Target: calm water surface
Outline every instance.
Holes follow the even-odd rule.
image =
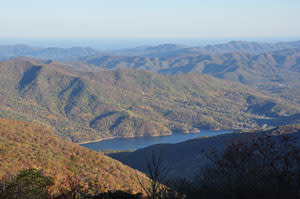
[[[223,134],[230,133],[230,131],[216,131],[200,130],[202,131],[198,133],[182,134],[174,134],[169,136],[151,137],[126,138],[117,138],[108,140],[104,140],[99,142],[84,144],[80,145],[93,150],[99,151],[104,150],[134,150],[146,147],[154,144],[171,143],[177,143],[185,141],[191,139],[199,137],[207,136],[211,136]]]

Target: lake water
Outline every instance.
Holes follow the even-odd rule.
[[[119,138],[111,139],[93,143],[83,144],[81,146],[97,151],[110,150],[134,150],[146,147],[154,144],[171,143],[177,143],[185,141],[191,139],[199,137],[207,136],[211,136],[229,133],[232,131],[218,131],[200,130],[202,131],[198,133],[182,134],[175,134],[168,136],[152,137],[148,137],[126,138]]]

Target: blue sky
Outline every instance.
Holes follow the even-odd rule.
[[[122,37],[139,38],[149,37],[154,38],[232,38],[236,37],[240,38],[255,37],[300,37],[300,0],[50,0],[0,0],[0,25],[1,29],[0,33],[0,37],[58,38],[101,38],[105,37],[116,38]]]

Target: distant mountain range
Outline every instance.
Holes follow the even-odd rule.
[[[52,126],[62,136],[70,139],[75,142],[80,142],[112,137],[130,137],[150,135],[166,135],[176,132],[192,131],[203,128],[212,129],[239,129],[260,127],[264,125],[274,126],[298,122],[300,117],[300,42],[262,43],[237,41],[218,45],[190,48],[169,44],[157,46],[122,50],[108,53],[99,52],[90,48],[73,47],[68,49],[58,48],[40,48],[21,45],[13,46],[0,46],[0,58],[9,60],[0,63],[0,85],[0,117],[10,117],[39,122]],[[34,58],[16,58],[21,56],[26,56]]]
[[[300,41],[290,42],[269,43],[265,43],[241,41],[233,41],[228,43],[213,45],[189,47],[173,44],[163,44],[156,46],[144,46],[133,48],[127,49],[123,49],[112,51],[100,51],[87,47],[74,47],[70,48],[48,47],[49,48],[34,47],[26,45],[0,45],[0,59],[4,59],[21,56],[26,56],[35,58],[46,59],[52,59],[60,61],[77,61],[81,58],[98,55],[103,55],[103,54],[120,56],[153,57],[163,57],[183,55],[213,54],[219,54],[240,52],[250,54],[256,54],[269,53],[276,51],[293,48],[300,48]]]
[[[1,46],[0,47],[0,60],[23,56],[42,59],[49,59],[61,61],[75,61],[82,57],[93,56],[99,54],[99,52],[91,48],[76,47],[70,48],[59,48],[53,47],[45,48],[33,47],[25,45],[5,45]]]
[[[131,49],[126,49],[114,51],[114,54],[126,56],[134,56],[155,57],[164,57],[178,55],[193,55],[206,53],[219,54],[239,52],[254,54],[269,53],[275,51],[287,49],[292,48],[300,48],[300,41],[292,42],[267,43],[241,41],[232,41],[227,43],[221,44],[211,45],[196,47],[187,47],[174,44],[164,44],[156,46],[151,46],[139,47]]]
[[[122,162],[145,173],[149,172],[146,166],[146,160],[150,161],[153,154],[153,152],[157,159],[160,156],[162,163],[161,167],[167,167],[169,172],[168,175],[171,178],[184,178],[192,180],[197,175],[211,162],[207,157],[212,155],[213,152],[217,154],[222,154],[227,146],[237,140],[242,140],[248,137],[270,135],[275,142],[277,136],[281,136],[289,134],[293,136],[294,141],[299,143],[300,139],[300,125],[288,125],[265,131],[259,133],[253,132],[235,133],[210,137],[198,138],[175,144],[162,144],[154,145],[132,152],[118,152],[109,154],[109,156]]]
[[[212,53],[184,54],[185,53],[172,54],[166,57],[119,56],[109,55],[97,57],[89,57],[84,60],[85,63],[94,65],[106,69],[127,68],[142,69],[168,75],[181,74],[188,73],[209,74],[218,78],[236,81],[261,90],[276,94],[289,100],[300,103],[300,48],[291,48],[282,50],[259,54],[252,54],[241,52],[233,52],[220,54]]]
[[[53,127],[62,137],[69,138],[75,142],[80,142],[112,137],[124,137],[169,135],[173,132],[182,132],[200,129],[239,129],[260,127],[264,125],[275,126],[281,124],[295,123],[300,120],[300,107],[283,99],[266,95],[240,84],[215,78],[207,75],[187,74],[172,76],[165,76],[146,71],[129,69],[93,72],[87,72],[79,71],[65,64],[54,62],[46,62],[25,58],[0,62],[0,116],[32,121]]]
[[[22,45],[10,46],[0,46],[0,59],[4,59],[25,56],[35,58],[68,62],[78,66],[83,70],[87,70],[87,66],[92,65],[102,69],[121,69],[128,68],[149,70],[161,74],[170,75],[188,73],[209,74],[218,78],[239,82],[261,91],[270,93],[300,105],[300,41],[292,42],[268,43],[264,43],[240,41],[233,41],[229,43],[199,47],[190,47],[180,46],[173,44],[165,44],[157,46],[140,47],[109,52],[99,52],[90,48],[75,47],[66,49],[62,48],[39,48]]]
[[[209,46],[189,48],[172,44],[167,44],[150,47],[140,47],[133,49],[128,49],[111,52],[99,52],[90,48],[75,47],[66,49],[62,48],[39,48],[22,45],[10,46],[0,46],[0,59],[4,59],[24,56],[48,60],[52,60],[70,62],[80,62],[84,64],[90,64],[107,69],[126,68],[143,69],[152,71],[163,74],[196,73],[200,73],[209,74],[219,78],[237,81],[251,86],[264,87],[266,80],[270,86],[268,89],[281,89],[282,84],[295,86],[299,84],[300,62],[300,41],[295,42],[265,43],[234,41],[225,44],[211,45]]]

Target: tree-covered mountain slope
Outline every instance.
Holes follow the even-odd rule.
[[[292,48],[300,48],[300,41],[283,42],[271,43],[260,42],[240,41],[230,41],[230,42],[211,45],[189,47],[180,45],[172,44],[163,44],[155,46],[145,46],[128,49],[123,49],[114,51],[113,54],[117,55],[130,56],[155,57],[163,57],[183,55],[192,55],[204,53],[222,54],[227,53],[241,52],[250,54],[254,54],[269,53],[275,51],[287,49]]]
[[[80,181],[76,183],[89,184],[89,190],[98,189],[98,191],[117,190],[131,190],[136,192],[141,191],[137,178],[138,177],[143,181],[147,179],[144,175],[129,167],[99,152],[91,151],[76,144],[68,141],[64,141],[47,128],[28,122],[23,122],[15,120],[5,119],[0,119],[0,179],[5,175],[18,173],[18,171],[29,168],[35,168],[43,170],[45,174],[54,177],[55,188],[60,188],[67,182],[65,181],[69,176]]]
[[[285,49],[257,54],[252,54],[242,51],[236,51],[224,53],[209,53],[205,51],[190,54],[181,52],[179,53],[172,52],[167,56],[150,57],[136,56],[119,56],[109,55],[84,58],[83,62],[107,69],[128,68],[142,69],[168,75],[193,73],[202,74],[208,74],[223,79],[240,82],[244,84],[276,95],[297,103],[300,104],[300,48],[289,48]]]
[[[164,44],[156,46],[147,46],[106,52],[102,52],[89,48],[78,47],[68,48],[44,48],[32,47],[24,45],[6,46],[0,46],[0,59],[4,59],[21,56],[25,56],[43,59],[69,62],[86,71],[88,65],[94,65],[102,69],[112,69],[127,68],[142,69],[164,74],[198,73],[203,74],[209,74],[219,78],[239,82],[247,85],[270,93],[293,102],[300,104],[300,80],[299,57],[300,41],[286,42],[270,43],[239,41],[233,41],[228,43],[212,45],[193,47],[182,46],[173,44]]]
[[[69,138],[75,142],[80,142],[112,137],[129,137],[151,135],[149,136],[168,135],[175,131],[181,132],[204,128],[209,129],[232,129],[253,128],[265,125],[274,126],[279,124],[294,123],[299,119],[300,108],[297,104],[289,103],[282,99],[265,95],[240,84],[215,78],[207,75],[189,74],[170,76],[165,76],[146,71],[129,69],[94,72],[84,72],[75,70],[64,64],[49,62],[39,62],[26,58],[0,62],[0,117],[9,117],[41,123],[53,127],[62,137]]]

